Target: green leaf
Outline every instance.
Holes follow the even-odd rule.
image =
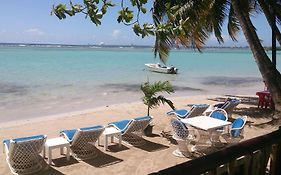
[[[95,17],[98,19],[100,19],[104,16],[103,15],[102,13],[98,13],[98,15],[97,13]]]
[[[133,27],[133,29],[134,33],[138,36],[140,36],[140,35],[142,31],[141,27],[137,24],[136,23]]]
[[[141,8],[142,13],[146,14],[144,13],[146,13],[146,8],[142,7]]]
[[[147,2],[147,0],[140,0],[141,5],[142,4],[146,4]]]

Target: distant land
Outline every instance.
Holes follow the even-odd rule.
[[[73,44],[49,44],[41,43],[43,44],[33,43],[0,43],[0,46],[20,46],[25,47],[23,46],[46,47],[84,47],[109,48],[121,48],[119,47],[128,48],[132,47],[135,48],[152,48],[155,46],[149,45],[132,45],[134,44],[128,45],[116,45],[96,44],[79,45]],[[250,47],[239,47],[233,46],[233,47],[215,46],[206,46],[203,48],[242,48],[246,49]],[[175,46],[176,49],[185,49],[185,47],[177,47]],[[193,49],[193,47],[189,47],[186,49]]]
[[[94,44],[81,45],[71,44],[49,44],[41,43],[43,44],[33,43],[0,43],[0,46],[9,46],[27,47],[52,47],[57,48],[61,47],[68,48],[72,47],[99,48],[126,48],[145,49],[150,49],[154,47],[155,46],[149,45],[132,45],[134,44],[128,45],[114,45],[98,44],[100,45]],[[247,46],[234,46],[230,47],[222,46],[204,46],[203,49],[210,49],[214,48],[219,49],[249,49],[249,47]],[[197,48],[190,47],[186,47],[188,48],[181,46],[179,47],[175,46],[174,49],[176,50],[195,49]],[[271,50],[271,47],[266,46],[265,49],[267,51]],[[281,49],[281,47],[277,47],[277,50],[280,51]]]

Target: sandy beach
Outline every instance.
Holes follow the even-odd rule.
[[[146,144],[142,146],[136,147],[127,144],[123,142],[120,149],[116,143],[110,144],[108,151],[104,151],[102,141],[100,146],[96,145],[100,153],[98,157],[93,159],[82,161],[78,161],[72,157],[68,162],[64,156],[59,155],[59,149],[53,151],[53,165],[47,170],[46,166],[38,174],[48,174],[57,175],[66,174],[68,175],[83,174],[147,174],[153,172],[190,160],[191,159],[175,157],[172,153],[177,147],[176,143],[160,135],[162,131],[171,131],[169,120],[165,113],[171,109],[167,105],[163,105],[158,108],[151,110],[151,115],[154,116],[153,123],[155,125],[153,129],[153,136],[149,137],[145,136]],[[141,102],[119,104],[95,108],[90,110],[68,113],[54,116],[50,116],[37,119],[32,119],[0,124],[0,140],[42,134],[46,134],[48,138],[58,137],[61,130],[78,128],[96,125],[102,125],[106,126],[109,122],[146,115],[146,106]],[[256,100],[256,96],[235,96],[243,101],[234,112],[233,119],[239,115],[248,115],[248,120],[245,128],[244,139],[249,139],[272,131],[278,128],[265,124],[271,120],[271,112],[268,110],[257,109]],[[171,98],[177,108],[181,108],[190,109],[189,104],[203,103],[214,104],[218,101],[223,101],[227,96],[212,95],[208,96],[204,95],[192,96]],[[5,154],[0,155],[0,174],[11,174],[5,159]],[[3,152],[3,146],[0,151]]]

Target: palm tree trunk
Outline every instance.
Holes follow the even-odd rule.
[[[150,107],[148,106],[147,112],[147,116],[150,116]]]
[[[258,2],[260,5],[263,11],[268,22],[271,27],[272,28],[274,21],[272,21],[271,14],[270,12],[268,3],[267,3],[263,0],[258,0]],[[276,38],[280,46],[281,46],[281,34],[278,28],[276,26]]]
[[[231,2],[234,9],[236,15],[240,23],[243,32],[251,50],[252,50],[253,55],[256,62],[263,78],[266,83],[267,83],[274,102],[275,104],[275,109],[277,113],[277,115],[280,115],[281,109],[281,75],[279,71],[274,67],[261,44],[254,27],[251,21],[248,13],[244,13],[241,9],[244,9],[240,7],[240,5],[242,0],[232,0]]]

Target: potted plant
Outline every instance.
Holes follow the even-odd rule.
[[[174,90],[171,84],[167,81],[163,82],[159,81],[151,84],[148,82],[146,82],[141,85],[141,89],[144,95],[144,96],[142,99],[145,105],[147,105],[147,116],[151,115],[150,114],[150,109],[154,108],[166,103],[173,109],[175,109],[175,108],[172,101],[168,99],[167,99],[162,95],[158,95],[158,93],[162,93],[164,92],[169,94],[174,92]],[[151,124],[144,130],[146,136],[147,135],[151,135],[152,133],[153,124],[152,126]]]

